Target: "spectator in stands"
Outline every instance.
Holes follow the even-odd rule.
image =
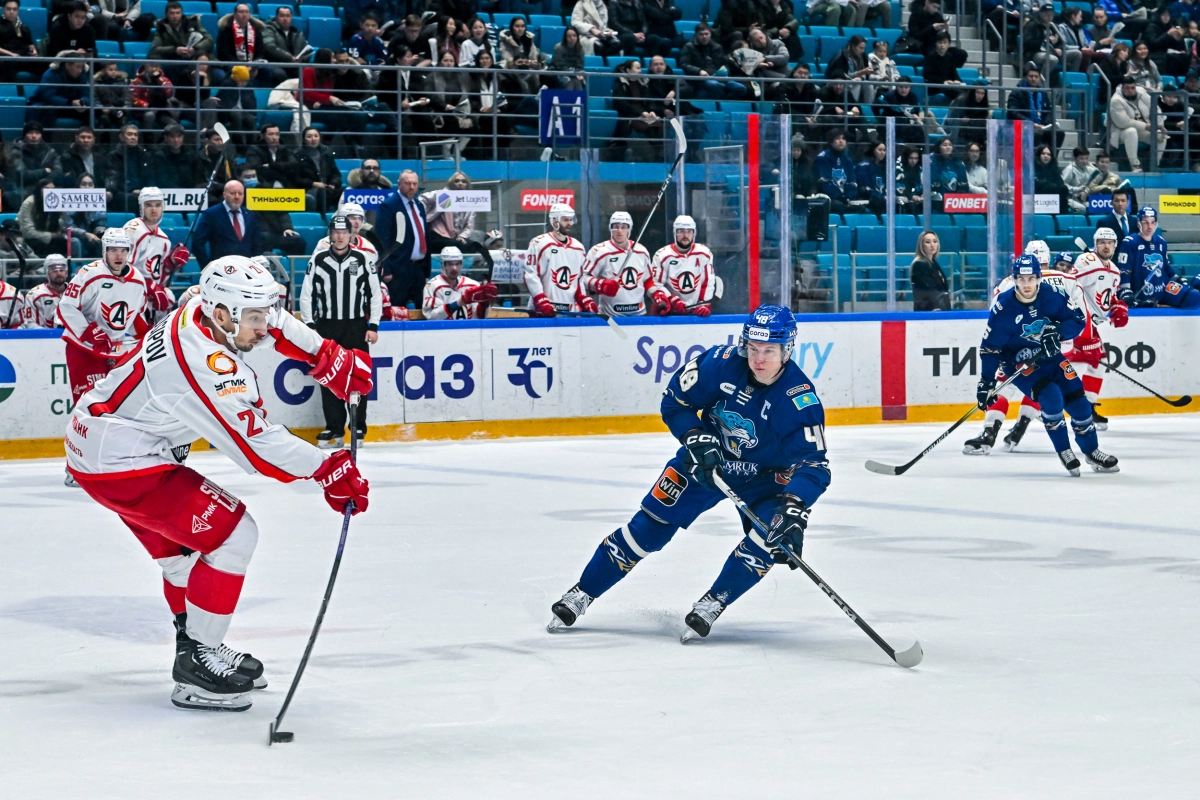
[[[86,74],[89,65],[73,52],[58,53],[59,61],[52,62],[42,76],[39,86],[28,102],[30,116],[36,115],[46,127],[56,127],[58,119],[69,119],[83,125],[89,118],[89,107],[91,103],[89,80]]]
[[[398,118],[400,129],[403,134],[403,157],[417,158],[418,148],[414,145],[418,137],[412,134],[430,135],[433,130],[432,119],[427,109],[428,99],[421,96],[420,89],[425,80],[422,72],[411,68],[417,63],[418,56],[405,45],[398,41],[389,46],[388,64],[406,68],[381,72],[376,87],[377,95],[391,107],[399,111]]]
[[[440,139],[459,138],[461,148],[465,148],[469,138],[468,131],[472,128],[474,121],[470,96],[471,77],[458,71],[450,53],[443,53],[437,68],[429,70],[422,76],[419,93],[429,115],[428,122],[434,135]],[[484,67],[482,62],[477,61],[469,65],[484,68],[492,66],[490,61]],[[489,94],[494,103],[499,99],[498,89],[494,94]],[[491,58],[491,51],[481,51],[480,56],[484,52]],[[488,104],[489,111],[493,104]],[[493,82],[488,81],[489,88]]]
[[[415,4],[404,0],[344,0],[340,4],[340,15],[343,20],[343,38],[347,38],[354,32],[359,30],[362,16],[369,13],[382,20],[403,20],[407,9]],[[446,0],[441,0],[441,4],[445,4]]]
[[[335,93],[336,71],[331,68],[333,61],[333,52],[327,48],[320,48],[313,57],[313,66],[303,68],[302,79],[304,89],[303,100],[306,107],[312,109],[312,121],[321,123],[331,131],[342,133],[347,132],[361,132],[365,130],[366,116],[360,111],[347,107],[348,100]]]
[[[1034,173],[1035,179],[1035,193],[1046,195],[1057,195],[1059,199],[1059,213],[1068,213],[1068,201],[1070,193],[1057,166],[1052,149],[1044,144],[1037,147],[1035,151]]]
[[[292,188],[297,167],[297,161],[295,153],[281,144],[281,135],[279,126],[268,122],[260,130],[260,141],[248,149],[246,155],[246,166],[253,168],[260,185],[266,188]]]
[[[1188,123],[1184,104],[1179,93],[1167,91],[1157,95],[1159,121],[1168,136],[1168,140],[1164,147],[1164,152],[1160,154],[1160,167],[1165,170],[1178,169],[1183,166],[1186,151],[1195,149],[1195,145],[1188,147],[1189,142],[1185,139]]]
[[[64,223],[70,235],[71,250],[74,255],[81,255],[88,258],[96,258],[101,256],[100,247],[102,234],[107,227],[107,211],[80,211],[64,215]],[[96,181],[91,174],[85,173],[79,177],[78,189],[96,189]]]
[[[476,212],[456,212],[444,211],[438,208],[437,197],[439,190],[432,190],[419,195],[418,200],[423,206],[428,226],[426,230],[428,248],[435,252],[440,252],[442,248],[449,246],[458,247],[463,253],[475,253],[481,257],[490,270],[493,263],[489,250],[480,242],[472,240],[477,218]],[[454,173],[447,181],[444,189],[452,191],[462,191],[471,189],[471,179],[464,173],[460,171]]]
[[[930,168],[930,187],[933,210],[938,213],[942,213],[945,194],[967,192],[967,178],[964,163],[954,154],[954,145],[952,139],[946,135],[938,141],[932,154]]]
[[[702,87],[696,87],[696,82],[688,82],[689,94],[715,99],[739,99],[747,95],[748,90],[745,85],[737,81],[717,81],[714,76],[725,75],[725,55],[722,47],[713,40],[712,28],[705,23],[701,23],[696,27],[692,41],[684,46],[677,63],[686,75],[710,78],[702,83]]]
[[[512,19],[507,30],[501,31],[499,38],[499,64],[503,69],[525,71],[529,73],[518,76],[507,75],[501,76],[501,90],[513,94],[536,95],[540,87],[540,80],[535,71],[544,69],[545,58],[535,45],[533,34],[529,32],[524,19],[518,16]]]
[[[1090,153],[1086,147],[1076,146],[1073,151],[1073,162],[1065,167],[1062,171],[1061,178],[1068,191],[1067,201],[1071,211],[1078,213],[1086,213],[1087,199],[1089,193],[1087,187],[1096,169],[1089,164]]]
[[[430,253],[424,205],[417,200],[418,176],[413,170],[406,170],[400,173],[397,192],[387,197],[377,210],[376,233],[384,249],[379,268],[381,280],[387,283],[392,305],[401,307],[422,302],[424,286],[430,275]]]
[[[119,69],[116,62],[97,62],[96,74],[93,79],[95,98],[96,126],[102,128],[118,128],[127,120],[127,110],[132,107],[132,95],[128,75]]]
[[[1106,80],[1101,82],[1098,88],[1096,100],[1097,106],[1102,109],[1106,106],[1112,92],[1117,90],[1125,73],[1130,53],[1130,48],[1126,43],[1117,41],[1113,44],[1106,58],[1099,60],[1097,65]]]
[[[444,52],[450,52],[455,58],[457,63],[461,53],[461,43],[465,38],[460,40],[458,22],[452,17],[447,17],[438,21],[437,36],[437,51],[439,55]]]
[[[944,31],[936,36],[934,50],[926,54],[922,73],[926,84],[930,86],[939,86],[940,88],[930,90],[931,95],[942,95],[946,101],[952,101],[962,94],[958,88],[964,84],[957,70],[966,63],[967,55],[966,50],[951,46],[951,35]]]
[[[292,256],[306,255],[306,247],[304,239],[294,229],[290,213],[286,211],[256,211],[255,216],[258,226],[258,236],[254,249],[255,254],[279,250],[284,254]],[[247,191],[261,186],[256,169],[247,164],[243,166],[239,175],[239,181]]]
[[[62,184],[66,187],[81,187],[80,179],[83,175],[100,176],[102,180],[106,180],[108,171],[106,153],[96,151],[95,146],[96,139],[94,130],[89,125],[83,125],[75,131],[74,142],[61,157]],[[112,201],[111,191],[107,200]]]
[[[478,53],[485,50],[490,52],[493,50],[491,42],[488,37],[486,24],[476,16],[468,23],[470,34],[469,38],[461,42],[457,63],[461,66],[473,66]]]
[[[1107,11],[1101,6],[1096,6],[1092,13],[1092,25],[1087,29],[1087,33],[1090,38],[1094,52],[1101,54],[1109,53],[1115,42],[1115,37],[1108,22]]]
[[[857,165],[855,175],[858,188],[858,199],[867,201],[866,209],[879,215],[887,211],[887,171],[895,166],[887,164],[887,142],[876,141],[871,143],[867,156]]]
[[[890,55],[888,41],[881,39],[873,43],[871,54],[867,58],[867,65],[870,69],[870,73],[865,77],[871,81],[885,83],[895,83],[900,77],[897,65]],[[880,87],[875,87],[875,93],[881,93]]]
[[[501,90],[491,51],[481,51],[476,55],[475,68],[488,71],[472,73],[466,80],[465,89],[471,112],[470,127],[480,134],[471,139],[471,145],[466,147],[472,158],[489,159],[499,156],[499,150],[506,146],[506,139],[495,140],[496,153],[493,153],[493,129],[497,136],[505,136],[511,131],[507,117],[501,116],[507,109],[507,100]]]
[[[199,14],[185,18],[180,1],[172,0],[166,6],[164,19],[158,21],[148,58],[160,61],[190,61],[211,55],[214,49],[213,37],[201,26]],[[195,70],[191,65],[167,63],[165,70],[173,83],[184,86],[194,83]]]
[[[729,50],[734,49],[733,43],[747,38],[750,27],[765,21],[765,4],[754,0],[727,0],[721,3],[714,25],[715,31],[724,47]]]
[[[387,47],[379,36],[380,20],[372,14],[365,14],[360,21],[360,31],[348,40],[347,51],[352,58],[364,65],[374,65],[383,63],[386,57]]]
[[[292,8],[283,4],[277,8],[274,17],[263,26],[262,55],[271,63],[294,64],[303,61],[302,53],[309,47],[304,33],[295,26]],[[276,85],[288,77],[288,71],[280,68],[272,68],[271,81]]]
[[[870,104],[874,98],[874,91],[869,91],[865,97],[861,93],[861,81],[867,78],[873,70],[866,62],[866,39],[860,35],[853,35],[839,53],[828,62],[825,73],[826,78],[849,82],[851,98]]]
[[[804,139],[811,139],[815,136],[820,101],[816,83],[811,81],[810,65],[801,61],[792,72],[791,77],[803,83],[790,82],[786,85],[782,102],[776,105],[776,114],[788,113],[794,116],[793,124],[797,126]]]
[[[1083,24],[1083,13],[1080,7],[1066,7],[1062,15],[1062,21],[1058,26],[1068,71],[1087,71],[1090,65],[1094,54],[1088,33]]]
[[[218,24],[218,33],[216,43],[217,60],[221,61],[250,63],[256,60],[265,58],[264,35],[262,23],[252,17],[250,6],[245,3],[238,3],[233,13],[222,17]]]
[[[609,12],[604,0],[577,0],[571,15],[571,24],[580,34],[585,55],[615,55],[621,51],[622,44],[615,29],[609,25]]]
[[[1062,38],[1054,22],[1054,5],[1047,1],[1039,7],[1036,16],[1027,23],[1023,32],[1023,59],[1037,64],[1049,82],[1054,80],[1057,69],[1063,58]]]
[[[197,153],[194,149],[184,147],[185,131],[179,124],[171,124],[164,127],[163,142],[154,152],[152,166],[154,185],[167,188],[187,188],[202,187],[208,176],[203,170]]]
[[[939,311],[951,309],[951,301],[947,279],[943,269],[937,260],[940,254],[940,239],[934,231],[926,231],[919,235],[914,259],[910,266],[910,281],[912,290],[914,311]]]
[[[660,42],[660,55],[669,55],[671,49],[681,48],[684,43],[684,39],[677,31],[675,22],[682,18],[682,11],[674,5],[673,0],[642,0],[642,5],[645,16],[647,34],[658,38]],[[790,4],[785,0],[781,1],[786,3],[790,11]]]
[[[67,50],[86,56],[95,56],[95,30],[88,23],[88,6],[80,0],[75,0],[64,7],[64,12],[52,20],[48,27],[46,53],[58,55]]]
[[[193,237],[194,254],[199,264],[206,264],[215,259],[231,255],[240,255],[248,258],[258,255],[257,244],[259,240],[259,224],[255,213],[243,208],[246,188],[237,180],[230,180],[224,183],[220,202],[213,204],[200,215]]]
[[[356,189],[389,190],[393,188],[391,181],[382,174],[380,163],[377,159],[367,158],[362,161],[360,167],[353,169],[348,173],[346,181],[348,186]]]
[[[923,174],[921,162],[921,151],[915,147],[907,146],[902,150],[900,167],[897,176],[897,198],[899,206],[907,213],[922,213],[924,193]]]
[[[572,27],[566,27],[564,31],[561,41],[555,45],[552,58],[546,67],[551,70],[561,72],[571,72],[572,76],[560,75],[554,77],[560,89],[567,89],[578,90],[583,88],[584,55],[578,32]]]
[[[153,163],[151,155],[141,143],[140,131],[137,125],[128,121],[118,132],[118,144],[108,152],[108,173],[105,179],[105,186],[113,194],[112,210],[135,214],[139,209],[137,197],[142,187],[150,185],[150,180],[153,176]]]
[[[937,124],[930,111],[922,110],[918,98],[913,94],[911,80],[908,76],[900,76],[896,82],[894,88],[884,93],[878,104],[878,113],[884,117],[896,117],[896,141],[915,145],[925,141],[927,128]]]
[[[1111,170],[1111,158],[1107,152],[1102,151],[1096,156],[1095,170],[1087,186],[1088,195],[1101,194],[1112,194],[1122,182],[1120,176]]]
[[[61,161],[59,155],[44,138],[44,127],[39,121],[27,121],[24,126],[21,137],[12,146],[9,166],[7,173],[23,198],[39,181],[48,180],[61,171]]]
[[[854,26],[859,27],[865,27],[868,19],[875,19],[880,23],[872,26],[878,30],[892,28],[891,13],[891,6],[889,0],[858,0]]]
[[[1061,131],[1055,132],[1053,103],[1048,90],[1042,86],[1042,74],[1036,63],[1030,62],[1026,67],[1024,78],[1009,95],[1008,102],[1007,118],[1011,120],[1025,120],[1033,123],[1035,140],[1060,146],[1065,134]]]
[[[914,7],[910,14],[908,26],[908,33],[909,37],[919,43],[923,53],[930,53],[934,48],[937,35],[941,32],[948,31],[949,25],[946,19],[942,14],[940,0],[925,0],[924,5],[918,8]],[[915,6],[921,0],[916,0]]]
[[[1187,34],[1183,26],[1187,22],[1172,17],[1172,9],[1168,7],[1160,7],[1155,13],[1154,19],[1145,29],[1144,40],[1148,45],[1150,60],[1155,64],[1161,74],[1176,76],[1184,76],[1191,65],[1191,56],[1184,38]]]
[[[973,194],[987,194],[988,172],[982,160],[982,146],[974,141],[966,145],[965,152],[966,157],[964,163],[965,173],[967,181],[967,192]]]
[[[985,79],[977,79],[969,89],[958,97],[952,104],[945,122],[946,130],[960,147],[965,147],[969,144],[973,144],[980,148],[986,147],[987,134],[986,129],[987,120],[991,118],[992,112]]]
[[[7,83],[14,81],[20,62],[13,60],[37,55],[37,50],[33,43],[31,31],[19,18],[20,0],[5,0],[3,7],[3,16],[0,20],[0,69],[0,81]]]
[[[1156,65],[1149,57],[1149,47],[1145,41],[1137,41],[1134,45],[1132,54],[1125,68],[1125,75],[1133,77],[1137,85],[1151,92],[1157,92],[1162,90],[1162,80]]]
[[[808,0],[808,18],[824,26],[852,26],[856,15],[856,7],[847,0]]]
[[[1169,5],[1169,9],[1173,17],[1185,24],[1190,21],[1200,21],[1200,6],[1197,6],[1193,0],[1176,0]]]
[[[216,130],[207,129],[202,132],[202,146],[197,154],[204,176],[212,176],[212,183],[208,186],[209,194],[209,205],[215,205],[221,201],[223,188],[228,181],[235,179],[238,172],[236,168],[237,154],[233,142],[224,143]]]
[[[257,101],[254,90],[249,87],[251,71],[246,65],[239,64],[230,69],[228,78],[222,81],[215,95],[204,102],[203,107],[210,110],[201,115],[202,127],[211,128],[217,120],[225,125],[239,141],[245,142],[249,131],[254,131],[257,115]]]
[[[1096,6],[1106,11],[1108,22],[1114,24],[1123,23],[1123,37],[1135,40],[1139,39],[1147,24],[1148,11],[1139,0],[1098,0]]]
[[[140,0],[97,0],[94,8],[99,11],[91,19],[98,39],[120,41],[132,35],[139,41],[147,41],[152,33],[153,15],[143,17]]]
[[[336,157],[330,148],[322,143],[320,131],[311,125],[302,131],[302,145],[297,151],[298,170],[302,177],[301,181],[315,210],[322,212],[336,208],[342,192],[342,177],[336,162]]]
[[[131,93],[134,109],[133,116],[140,126],[152,129],[177,121],[178,113],[175,109],[173,84],[157,62],[145,62],[140,68],[131,84]]]
[[[855,181],[855,167],[847,152],[847,136],[844,130],[835,129],[830,131],[827,137],[827,148],[817,156],[816,163],[818,178],[818,191],[830,197],[830,213],[842,214],[848,213],[850,201],[858,198],[858,187]]]
[[[424,35],[424,27],[420,17],[413,13],[404,18],[404,23],[397,34],[389,41],[389,50],[393,49],[398,44],[403,44],[418,56],[416,65],[420,67],[432,66],[435,56],[432,52],[428,36]],[[472,26],[472,41],[474,41],[475,30]],[[484,30],[486,40],[486,26]]]
[[[748,46],[762,55],[762,60],[755,72],[756,77],[767,79],[780,79],[788,77],[790,54],[783,42],[777,39],[769,39],[763,28],[756,25],[749,30]],[[769,82],[765,88],[765,95],[770,98],[777,98],[781,91],[777,82]],[[865,49],[865,40],[862,48]]]
[[[648,79],[641,76],[641,65],[639,60],[631,59],[615,67],[614,71],[622,76],[615,81],[612,92],[613,107],[618,116],[618,123],[610,147],[613,160],[643,161],[661,152],[661,143],[664,120],[656,111],[662,109],[661,103],[655,102],[648,89]],[[647,151],[630,153],[627,158],[625,147],[632,151]]]
[[[999,34],[1007,36],[1007,52],[1011,53],[1015,51],[1019,36],[1019,29],[1022,18],[1022,0],[983,0],[983,9],[985,15],[995,28],[987,27],[987,39],[995,49],[999,50],[1002,44]]]
[[[653,56],[650,61],[648,69],[649,81],[647,88],[650,96],[658,101],[657,113],[665,119],[669,119],[677,115],[686,116],[701,114],[701,110],[690,103],[678,100],[677,94],[680,86],[677,80],[671,78],[676,74],[667,64],[663,56]]]
[[[65,222],[61,213],[47,212],[45,208],[43,190],[57,188],[53,180],[47,177],[37,182],[32,191],[21,203],[17,219],[23,240],[38,256],[43,257],[55,253],[66,256],[68,252]]]

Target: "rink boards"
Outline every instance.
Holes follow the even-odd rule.
[[[372,353],[376,378],[369,419],[371,440],[636,432],[663,429],[657,414],[661,394],[676,369],[711,346],[736,343],[742,316],[619,320],[625,339],[600,320],[509,320],[385,323]],[[817,387],[831,425],[956,419],[973,398],[979,370],[978,346],[987,315],[981,311],[929,314],[846,314],[801,316],[793,357]],[[61,437],[71,406],[62,342],[57,331],[0,331],[0,458],[61,456]],[[1200,394],[1200,315],[1164,310],[1135,311],[1127,328],[1104,330],[1108,353],[1119,368],[1166,395]],[[319,395],[303,363],[284,359],[271,348],[250,354],[270,418],[311,437],[322,427]],[[1154,413],[1172,410],[1131,383],[1110,373],[1103,389],[1104,413]]]

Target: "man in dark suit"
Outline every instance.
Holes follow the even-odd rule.
[[[1128,235],[1136,234],[1138,229],[1136,220],[1128,213],[1130,200],[1128,191],[1124,188],[1117,188],[1112,194],[1112,212],[1102,218],[1096,228],[1107,227],[1113,229],[1120,242]]]
[[[243,208],[245,193],[244,185],[236,180],[230,180],[224,185],[223,202],[209,208],[201,214],[193,237],[194,251],[198,262],[202,267],[215,259],[230,255],[241,255],[249,258],[259,254],[256,250],[255,243],[259,236],[259,225],[254,213]]]
[[[389,195],[377,209],[375,231],[382,245],[384,256],[380,264],[381,279],[387,283],[392,306],[404,307],[411,302],[419,307],[423,298],[424,285],[429,279],[431,270],[427,237],[428,231],[425,211],[421,202],[416,197],[418,190],[418,175],[410,170],[406,170],[399,175],[398,190]]]

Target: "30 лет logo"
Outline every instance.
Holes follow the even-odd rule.
[[[541,360],[527,360],[531,354],[536,356],[541,355],[550,356],[552,347],[536,347],[534,348],[509,348],[508,354],[517,358],[516,367],[522,371],[508,374],[508,380],[514,385],[524,388],[529,397],[537,399],[549,393],[553,385],[553,368]],[[538,389],[544,387],[542,394],[538,394]],[[544,382],[541,376],[544,371]],[[537,370],[539,375],[534,376]]]

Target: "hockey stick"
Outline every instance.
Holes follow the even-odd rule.
[[[574,312],[570,311],[562,312],[556,312],[556,316],[576,318],[594,318],[603,319],[621,340],[628,340],[628,335],[615,321],[612,316],[598,312]],[[523,313],[531,317],[536,316],[536,312],[526,309],[506,308],[505,311],[513,313]]]
[[[289,707],[312,652],[328,606],[340,566],[347,538],[350,521],[355,508],[352,500],[346,507],[338,545],[330,576],[316,620],[305,650],[287,694],[279,712],[274,721],[270,723],[268,744],[293,742],[294,733],[280,730],[281,722]],[[356,463],[357,449],[357,411],[360,400],[359,393],[352,393],[349,400],[350,450],[352,463]]]
[[[9,247],[13,250],[18,262],[18,281],[14,288],[15,293],[4,328],[12,328],[12,317],[18,305],[17,299],[24,284],[27,269],[25,256],[14,243],[11,237],[6,236],[5,240]]]
[[[865,465],[866,469],[877,474],[890,475],[902,475],[949,436],[955,430],[964,423],[980,409],[977,403],[970,409],[963,416],[914,458],[905,464],[898,466],[887,465],[873,460],[868,460]],[[1001,391],[1013,382],[1030,363],[1026,362],[1018,366],[1013,375],[1009,377],[1000,385],[993,390],[989,396],[989,403],[997,397]]]
[[[1191,403],[1192,399],[1191,395],[1185,395],[1176,400],[1172,400],[1156,392],[1110,364],[1108,361],[1102,361],[1101,365],[1105,367],[1106,371],[1114,372],[1159,399],[1172,406],[1178,408],[1186,406]]]
[[[186,246],[192,236],[208,195],[216,178],[217,173],[225,159],[225,152],[223,148],[222,154],[209,178],[199,204],[195,212],[187,235],[181,244]],[[214,124],[213,129],[221,139],[223,147],[230,141],[230,134],[222,123],[218,122]]]
[[[783,549],[791,563],[801,570],[852,620],[894,661],[902,667],[911,668],[917,666],[923,660],[923,650],[918,640],[906,650],[898,652],[873,630],[820,576],[789,548],[784,545]],[[717,487],[728,497],[765,539],[769,534],[767,526],[728,485],[718,473],[714,471],[713,480]]]

